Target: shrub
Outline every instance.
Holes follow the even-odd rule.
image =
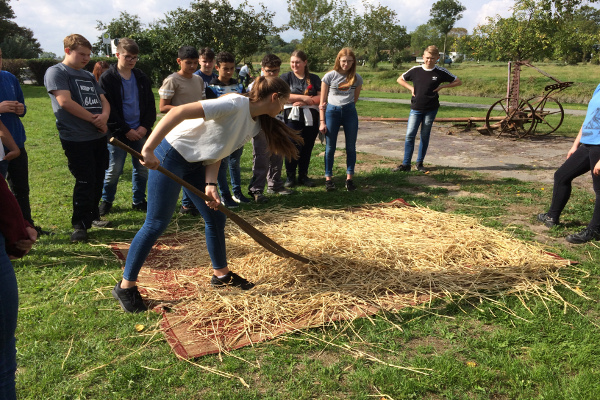
[[[3,69],[9,72],[14,75],[18,79],[21,84],[25,78],[23,73],[23,69],[27,66],[26,60],[22,59],[4,59],[2,63]]]
[[[47,69],[61,61],[51,58],[42,58],[40,59],[30,59],[26,61],[29,68],[32,74],[33,79],[37,85],[44,85],[44,76]]]

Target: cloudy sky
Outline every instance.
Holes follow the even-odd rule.
[[[62,39],[72,33],[80,33],[94,43],[100,34],[95,28],[97,20],[107,22],[118,17],[121,11],[138,15],[145,24],[162,18],[166,12],[180,7],[187,8],[191,0],[145,0],[141,1],[119,0],[92,1],[86,0],[12,0],[10,3],[16,15],[15,23],[32,29],[45,51],[53,52],[59,55],[63,54]],[[467,28],[470,32],[479,23],[485,22],[485,17],[498,15],[509,16],[514,0],[459,0],[466,8],[463,17],[455,26]],[[420,25],[427,22],[431,5],[437,0],[380,0],[380,4],[387,6],[396,11],[400,22],[410,32]],[[269,10],[276,13],[274,21],[275,25],[282,25],[288,22],[287,2],[283,0],[272,2],[262,0]],[[287,41],[302,37],[298,32],[289,31],[282,34],[283,39]],[[360,0],[348,0],[348,4],[362,4]],[[229,0],[236,7],[242,0]]]

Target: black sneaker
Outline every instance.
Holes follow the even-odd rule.
[[[547,213],[542,213],[537,215],[537,220],[541,222],[546,226],[550,228],[558,224],[558,220],[555,221],[554,218],[550,217]]]
[[[298,179],[298,185],[309,187],[315,187],[315,184],[313,180],[307,176],[300,176]]]
[[[267,189],[267,193],[270,194],[286,195],[290,195],[295,193],[295,191],[291,189],[282,188],[280,189]]]
[[[108,228],[112,226],[112,222],[110,221],[98,219],[93,221],[92,222],[92,227],[97,228]]]
[[[70,238],[72,243],[83,242],[87,241],[88,239],[87,229],[76,228],[73,233],[72,233]]]
[[[347,179],[345,183],[345,188],[346,186],[347,191],[355,191],[357,188],[354,183],[352,179]]]
[[[185,215],[190,214],[188,215],[196,216],[200,215],[200,213],[198,209],[194,206],[186,207],[182,205],[179,211],[180,214]]]
[[[295,187],[297,183],[295,178],[288,177],[285,182],[284,185],[285,188],[291,188]]]
[[[251,203],[251,200],[246,197],[240,192],[238,193],[234,193],[232,197],[233,200],[238,203],[242,204],[246,204]]]
[[[103,216],[109,213],[112,207],[112,203],[107,202],[103,200],[102,200],[99,206],[99,215],[102,216]]]
[[[115,299],[119,301],[119,303],[124,311],[130,313],[138,313],[147,311],[148,307],[144,303],[137,286],[126,289],[120,288],[121,281],[119,281],[112,290],[111,293]]]
[[[418,162],[417,164],[416,162],[416,169],[421,172],[424,173],[429,173],[429,171],[424,167],[422,162]]]
[[[335,191],[336,189],[335,182],[334,184],[333,180],[326,180],[325,185],[325,187],[326,191],[330,192],[331,191]]]
[[[230,271],[227,275],[222,278],[218,278],[217,276],[213,275],[211,279],[211,285],[214,287],[223,287],[228,286],[237,287],[243,290],[248,290],[254,287],[256,284],[252,283],[236,274]]]
[[[256,192],[252,194],[252,195],[256,203],[263,204],[263,203],[267,203],[269,200],[266,196],[259,192]]]
[[[600,240],[600,231],[587,228],[578,233],[569,235],[568,235],[565,240],[573,244],[582,244],[594,240]]]
[[[401,164],[396,167],[392,169],[392,172],[410,172],[411,170],[411,166],[409,165],[405,165]]]
[[[231,209],[231,208],[235,208],[239,207],[238,203],[232,198],[231,194],[227,194],[222,196],[222,202],[224,206]]]
[[[142,201],[144,202],[136,203],[138,204],[134,203],[132,205],[132,209],[135,210],[146,212],[147,212],[147,201]]]

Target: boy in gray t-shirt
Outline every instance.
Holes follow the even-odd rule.
[[[79,34],[71,34],[64,39],[65,58],[63,62],[49,68],[44,78],[44,83],[50,97],[62,146],[68,161],[69,170],[75,178],[75,184],[73,192],[73,212],[71,221],[74,231],[71,236],[71,242],[87,241],[88,237],[87,230],[91,227],[108,227],[109,221],[100,220],[98,207],[101,196],[105,171],[108,165],[108,153],[106,140],[107,124],[110,111],[110,106],[102,90],[92,74],[82,69],[89,63],[92,46],[89,41]]]

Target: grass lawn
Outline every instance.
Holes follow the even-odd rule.
[[[29,256],[14,263],[20,290],[20,305],[17,336],[18,360],[17,390],[21,399],[473,399],[598,399],[600,392],[600,319],[599,248],[595,243],[578,246],[569,245],[560,237],[582,228],[591,217],[594,196],[576,188],[563,217],[565,225],[545,232],[549,250],[581,263],[561,274],[592,300],[588,300],[562,287],[555,288],[566,300],[561,305],[536,296],[496,298],[494,302],[471,303],[468,299],[449,299],[421,309],[411,309],[289,335],[219,356],[205,356],[191,364],[177,359],[157,328],[160,316],[153,313],[131,315],[123,313],[109,292],[121,275],[121,266],[106,245],[112,241],[130,241],[143,222],[143,214],[131,210],[131,165],[126,164],[110,219],[115,228],[91,231],[89,244],[69,244],[73,179],[68,170],[55,127],[50,102],[44,88],[24,86],[28,113],[24,119],[28,140],[33,217],[38,225],[55,233],[41,238]],[[507,230],[525,241],[543,237],[532,218],[547,207],[552,192],[540,184],[507,179],[500,180],[457,169],[434,169],[427,184],[410,182],[417,172],[400,175],[389,170],[399,161],[367,154],[358,154],[357,192],[326,192],[321,184],[314,188],[303,188],[293,196],[279,197],[266,204],[246,207],[268,211],[273,207],[344,207],[401,198],[432,209],[475,216],[488,226]],[[322,177],[324,146],[317,144],[309,175]],[[197,226],[198,218],[174,216],[171,229],[186,229]],[[242,182],[247,184],[251,170],[251,147],[246,146],[242,160]],[[440,183],[456,185],[474,196],[454,197]],[[346,344],[384,361],[379,363],[341,348]],[[392,365],[432,369],[427,376],[396,368]],[[345,167],[343,161],[336,161],[334,175],[341,181]],[[207,367],[228,374],[230,378],[207,371]],[[136,323],[147,327],[140,334],[135,330]],[[242,378],[250,387],[246,387],[236,377]],[[409,115],[402,108],[399,115]]]

